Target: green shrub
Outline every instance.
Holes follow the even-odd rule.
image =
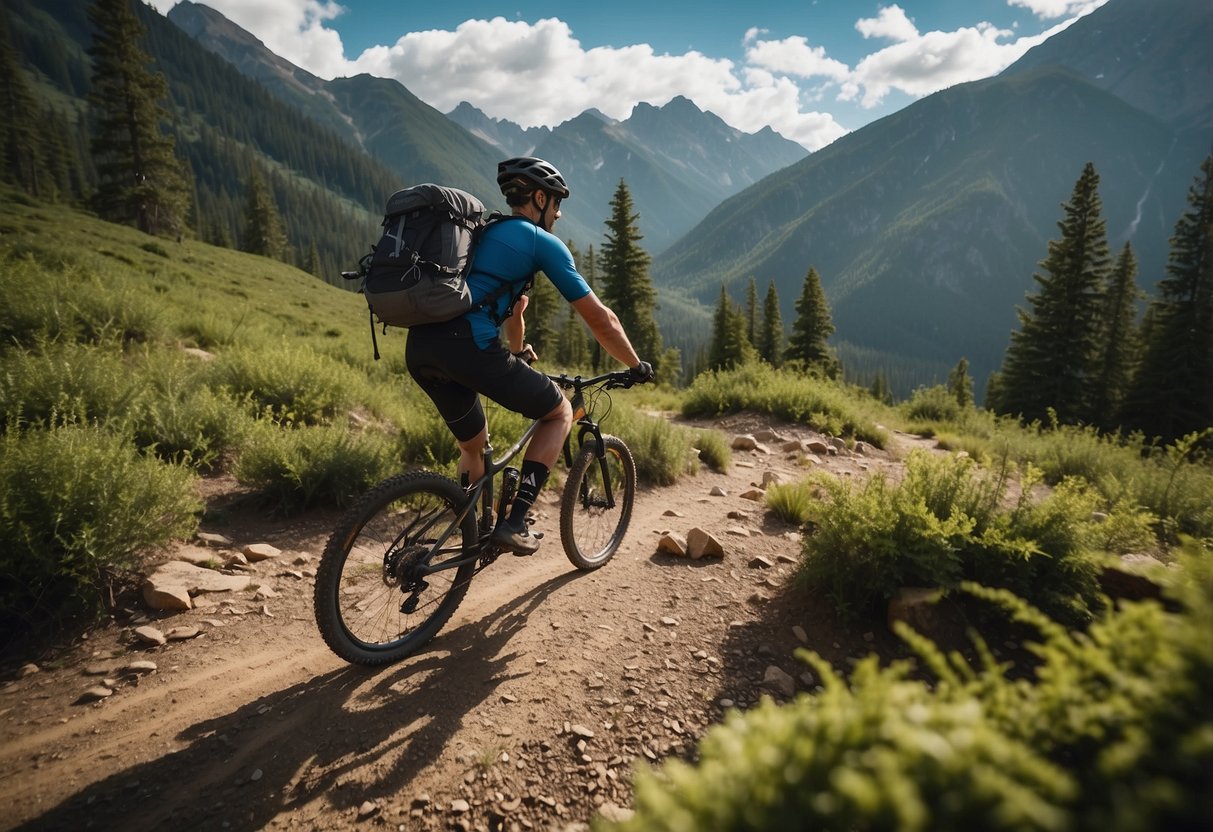
[[[1011,589],[1049,612],[1075,624],[1087,620],[1100,603],[1096,549],[1100,539],[1095,514],[1100,497],[1079,480],[1067,480],[1038,502],[1030,499],[1037,476],[1030,467],[1020,479],[1021,497],[1013,508],[1002,507],[1012,472],[1008,461],[995,472],[982,472],[969,457],[945,457],[916,452],[908,457],[904,481],[895,486],[879,475],[856,487],[824,476],[817,480],[830,498],[828,507],[820,510],[815,531],[805,539],[804,580],[822,588],[845,616],[863,612],[890,598],[900,586],[939,586],[953,588],[964,578]]]
[[[820,378],[772,368],[765,364],[754,364],[736,370],[701,373],[684,396],[683,414],[689,417],[715,416],[745,410],[768,414],[785,421],[807,425],[825,433],[851,436],[882,448],[887,445],[887,436],[862,409],[859,397],[847,396],[837,384]]]
[[[713,430],[699,430],[694,433],[693,445],[698,451],[698,458],[714,471],[723,473],[728,471],[732,461],[732,452],[727,440],[720,432]]]
[[[188,537],[196,528],[200,504],[192,492],[193,478],[188,470],[139,455],[124,437],[96,427],[67,426],[45,431],[10,432],[0,439],[0,559],[0,618],[6,627],[32,628],[74,613],[95,613],[103,607],[104,583],[114,575],[139,566],[143,552],[175,538]]]
[[[912,392],[910,398],[902,407],[907,417],[913,421],[926,422],[957,422],[961,418],[962,410],[953,393],[941,384],[930,387],[919,387]]]
[[[255,489],[279,512],[288,513],[323,504],[343,506],[392,471],[391,441],[378,432],[352,433],[343,426],[307,426],[284,429],[262,421],[250,434],[237,460],[235,475],[240,482]]]
[[[157,456],[167,460],[185,463],[197,468],[209,468],[223,452],[236,449],[253,425],[247,401],[237,401],[206,386],[204,370],[196,360],[173,354],[151,358],[146,369],[147,395],[131,420],[134,440],[138,446],[151,449]]]
[[[780,520],[798,525],[804,525],[817,516],[819,491],[808,479],[792,483],[778,483],[771,486],[766,492],[765,501],[767,508]]]
[[[747,713],[731,712],[700,741],[695,765],[672,759],[657,772],[642,766],[636,773],[633,818],[618,825],[597,821],[595,830],[629,832],[825,829],[952,830],[1076,830],[1080,832],[1133,832],[1146,829],[1205,829],[1213,822],[1213,803],[1208,786],[1213,753],[1213,555],[1191,544],[1183,560],[1182,578],[1171,590],[1175,612],[1154,602],[1126,603],[1083,633],[1073,633],[1009,593],[966,584],[966,590],[997,605],[1039,635],[1025,644],[1038,660],[1033,673],[999,663],[982,640],[975,636],[976,667],[898,624],[898,629],[936,679],[933,683],[910,678],[904,661],[880,670],[874,656],[860,662],[846,683],[818,655],[801,651],[821,678],[822,690],[779,707],[767,700]]]
[[[616,404],[609,417],[601,426],[603,433],[612,433],[621,437],[629,447],[636,462],[638,479],[641,484],[665,486],[674,484],[683,475],[696,472],[698,467],[692,445],[696,437],[689,429],[675,425],[663,418],[651,417],[629,407]]]
[[[344,415],[359,399],[359,393],[366,383],[364,378],[354,373],[345,365],[305,347],[281,346],[259,349],[240,347],[225,351],[213,364],[212,372],[215,385],[225,388],[237,397],[249,397],[258,411],[266,412],[275,421],[308,425],[329,424],[339,415]]]
[[[107,424],[121,429],[146,396],[143,377],[115,347],[94,347],[68,343],[47,345],[44,352],[11,351],[0,357],[0,406],[7,422],[44,427],[53,422],[71,421]]]

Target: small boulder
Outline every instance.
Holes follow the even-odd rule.
[[[166,611],[181,611],[193,609],[193,602],[185,586],[168,584],[158,584],[151,580],[146,580],[143,585],[142,593],[145,604],[153,610]]]
[[[796,689],[796,682],[793,677],[775,665],[770,665],[766,669],[763,680],[763,686],[779,693],[788,698],[794,696]]]
[[[735,450],[741,450],[745,451],[757,449],[759,444],[755,436],[748,434],[742,434],[734,437],[731,444],[731,448]]]
[[[811,453],[816,454],[825,454],[829,452],[830,446],[825,442],[819,439],[815,439],[804,442],[804,448]]]
[[[740,495],[741,498],[757,502],[763,501],[765,497],[765,490],[758,488],[751,488]]]
[[[687,533],[687,554],[693,559],[697,560],[704,557],[719,557],[723,558],[725,554],[724,547],[716,537],[699,527],[695,527]]]
[[[281,555],[281,550],[269,544],[263,543],[246,545],[241,551],[249,562],[258,562],[269,559],[275,558]]]
[[[683,536],[676,533],[671,532],[662,536],[658,544],[657,551],[678,556],[687,556],[687,541]]]
[[[719,486],[713,486],[710,492],[709,491],[710,496],[721,497],[727,496],[727,492]]]
[[[153,646],[159,646],[164,645],[167,641],[166,635],[157,628],[145,625],[137,628],[134,631],[135,636],[143,643]]]

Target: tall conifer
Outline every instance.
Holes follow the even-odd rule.
[[[600,256],[603,300],[616,314],[641,358],[655,363],[659,361],[662,351],[662,342],[655,322],[656,294],[649,277],[648,268],[651,257],[638,245],[643,236],[639,233],[638,214],[633,212],[633,202],[625,182],[621,179],[611,202],[611,216],[606,220],[607,232]]]
[[[795,304],[797,314],[785,354],[786,359],[799,361],[807,368],[816,368],[832,378],[841,371],[837,359],[827,344],[827,340],[834,330],[827,300],[815,267],[810,267],[804,282],[801,296]]]
[[[1187,194],[1191,209],[1178,220],[1172,240],[1166,278],[1159,282],[1157,299],[1151,304],[1145,327],[1144,353],[1125,410],[1127,425],[1168,441],[1213,425],[1213,155],[1203,161],[1201,172]]]
[[[39,112],[16,53],[10,42],[7,24],[7,12],[0,12],[0,178],[13,183],[31,195],[40,196],[52,186],[41,151],[39,131]]]
[[[161,122],[170,118],[160,102],[167,96],[167,85],[162,75],[149,70],[150,58],[138,44],[146,30],[134,15],[128,0],[96,0],[87,13],[97,30],[90,52],[93,58],[93,74],[89,101],[93,124],[92,150],[99,179],[95,202],[99,214],[108,219],[132,224],[150,234],[178,234],[183,225],[188,193],[174,149],[174,139],[161,131]]]
[[[287,243],[280,216],[272,194],[254,167],[249,176],[241,250],[274,259],[284,259]]]
[[[972,378],[969,374],[969,362],[963,356],[949,375],[948,382],[948,388],[959,406],[965,408],[972,406],[974,402]]]
[[[1045,420],[1051,407],[1063,424],[1091,420],[1094,414],[1104,299],[1109,260],[1105,223],[1102,217],[1098,174],[1088,162],[1075,186],[1070,201],[1063,205],[1064,217],[1058,224],[1062,237],[1049,243],[1047,257],[1039,264],[1044,272],[1032,275],[1040,290],[1027,296],[1030,310],[1018,309],[1021,328],[1012,334],[997,386],[996,400],[989,403],[1000,412],[1020,415],[1026,420]]]
[[[784,335],[777,292],[774,282],[770,281],[764,302],[762,322],[759,331],[756,346],[759,357],[773,366],[778,367],[781,363]]]
[[[1126,242],[1111,272],[1105,295],[1102,316],[1103,328],[1092,411],[1094,421],[1107,430],[1118,426],[1120,413],[1128,388],[1139,347],[1136,325],[1136,308],[1142,294],[1136,283],[1137,265],[1130,243]]]
[[[751,276],[747,289],[745,312],[747,333],[747,338],[752,345],[756,345],[758,336],[759,322],[756,280]]]
[[[749,341],[747,333],[747,315],[731,300],[722,284],[718,304],[714,315],[712,339],[708,359],[708,369],[731,369],[753,360],[756,352]]]

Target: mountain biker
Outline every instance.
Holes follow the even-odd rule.
[[[653,367],[637,355],[617,316],[603,304],[577,271],[568,247],[551,231],[571,193],[558,169],[546,161],[532,157],[516,157],[498,163],[497,182],[513,213],[511,221],[497,221],[487,226],[475,251],[468,276],[474,309],[453,321],[410,327],[405,360],[410,374],[432,400],[455,437],[460,453],[458,469],[465,487],[484,476],[483,452],[488,440],[487,424],[479,397],[481,393],[506,408],[541,422],[524,455],[518,489],[508,517],[499,518],[491,542],[518,555],[534,554],[540,540],[529,532],[527,515],[559,455],[572,424],[571,404],[552,381],[529,365],[538,357],[526,341],[523,315],[529,301],[525,291],[538,271],[542,271],[583,319],[606,352],[630,368],[636,382],[653,381]],[[483,309],[477,306],[485,297],[497,297]],[[499,330],[504,333],[506,344],[500,343]],[[508,291],[499,290],[503,283],[511,285]]]

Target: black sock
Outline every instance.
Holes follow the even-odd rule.
[[[514,498],[509,519],[510,524],[516,528],[522,528],[527,513],[533,505],[538,494],[548,478],[550,472],[549,468],[541,463],[525,459],[522,465],[517,493]]]

